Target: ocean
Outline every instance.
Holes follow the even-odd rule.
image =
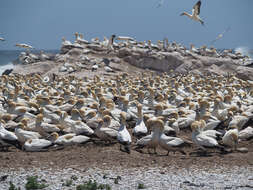
[[[13,61],[17,60],[19,56],[22,51],[23,50],[0,50],[0,76],[6,69],[10,69],[14,67],[13,62]],[[43,50],[45,54],[46,53],[55,54],[59,53],[59,50]],[[34,50],[36,51],[32,51],[32,53],[38,54],[41,50]]]
[[[10,69],[14,67],[12,63],[14,61],[17,59],[18,59],[19,54],[23,51],[19,50],[0,50],[0,76],[6,69]],[[253,60],[253,51],[246,47],[239,47],[234,49],[236,50],[234,51],[238,51],[240,52],[244,55],[249,55]],[[59,50],[42,50],[46,53],[55,54],[59,53]],[[40,52],[40,50],[34,50],[36,51],[32,51],[32,53],[36,53],[35,54]]]

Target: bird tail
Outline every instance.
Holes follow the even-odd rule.
[[[21,150],[22,148],[22,146],[20,142],[19,141],[15,141],[13,144],[15,147]]]
[[[180,138],[184,141],[183,146],[186,146],[191,147],[193,144],[193,142],[185,138],[186,137],[182,137]]]
[[[186,153],[182,150],[180,149],[178,150],[181,154],[186,155]]]
[[[219,145],[219,146],[216,147],[222,152],[220,153],[226,154],[230,152],[231,151],[227,150],[224,146]]]
[[[129,154],[131,153],[130,145],[129,144],[124,146],[125,151]]]

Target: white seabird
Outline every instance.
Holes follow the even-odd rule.
[[[33,139],[37,139],[41,138],[41,135],[37,132],[30,131],[24,130],[25,126],[23,124],[19,124],[17,128],[15,128],[15,135],[17,136],[18,140],[21,144],[23,144],[28,140]]]
[[[223,149],[222,148],[214,137],[207,134],[203,133],[201,129],[203,124],[203,120],[199,120],[201,121],[195,121],[195,122],[191,124],[192,134],[192,139],[195,144],[205,152],[206,152],[206,147],[214,148],[214,147]]]
[[[126,36],[119,36],[115,39],[119,40],[126,41],[135,41],[134,38]]]
[[[189,18],[193,20],[198,21],[203,25],[204,25],[204,21],[199,17],[201,4],[201,1],[198,1],[194,6],[192,10],[192,14],[186,13],[188,12],[184,12],[180,15],[182,16],[185,15],[189,17]]]
[[[124,151],[128,153],[130,153],[130,147],[132,140],[130,135],[126,127],[126,113],[122,112],[120,114],[121,120],[121,124],[119,130],[118,129],[117,139],[120,144],[120,150]],[[124,146],[124,150],[122,149],[122,145]]]
[[[237,148],[238,140],[239,136],[239,132],[237,128],[238,127],[234,125],[230,127],[231,129],[227,131],[224,135],[222,139],[223,144],[227,146],[232,147],[235,151]]]
[[[253,137],[253,127],[249,127],[251,126],[248,127],[244,129],[239,132],[239,139],[246,140],[247,140]]]
[[[87,142],[91,139],[89,137],[82,135],[77,135],[73,133],[69,133],[61,136],[58,136],[60,135],[56,132],[52,133],[51,135],[53,138],[54,143],[60,145],[64,145],[68,146],[66,145],[82,144]]]
[[[20,144],[19,144],[17,136],[12,132],[9,131],[5,129],[2,125],[2,123],[0,123],[0,145],[3,147],[8,147],[9,145],[13,145],[17,147],[18,148],[20,148]]]
[[[24,150],[31,152],[35,152],[45,150],[50,146],[52,146],[52,142],[45,139],[30,139],[26,141],[24,145]]]
[[[30,45],[23,43],[17,43],[15,46],[22,48],[28,49],[32,49],[34,48]]]

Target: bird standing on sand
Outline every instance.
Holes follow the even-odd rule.
[[[3,149],[5,148],[7,150],[9,146],[13,145],[17,147],[18,148],[20,148],[20,145],[17,137],[14,133],[7,130],[5,128],[1,122],[0,124],[0,148]]]
[[[119,130],[118,129],[117,139],[120,144],[120,150],[124,152],[130,153],[130,147],[132,140],[130,135],[126,127],[126,114],[125,112],[121,112],[120,115],[121,124]],[[122,149],[122,144],[124,147],[124,149]]]
[[[189,18],[193,20],[198,21],[203,25],[204,25],[204,21],[202,20],[201,19],[199,16],[200,13],[201,1],[198,1],[194,6],[192,10],[192,14],[186,13],[188,12],[184,12],[180,15],[182,16],[185,15],[189,17]]]

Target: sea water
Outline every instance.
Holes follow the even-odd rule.
[[[17,59],[21,51],[11,50],[0,50],[0,75],[7,69],[12,69],[14,66],[12,62]]]

